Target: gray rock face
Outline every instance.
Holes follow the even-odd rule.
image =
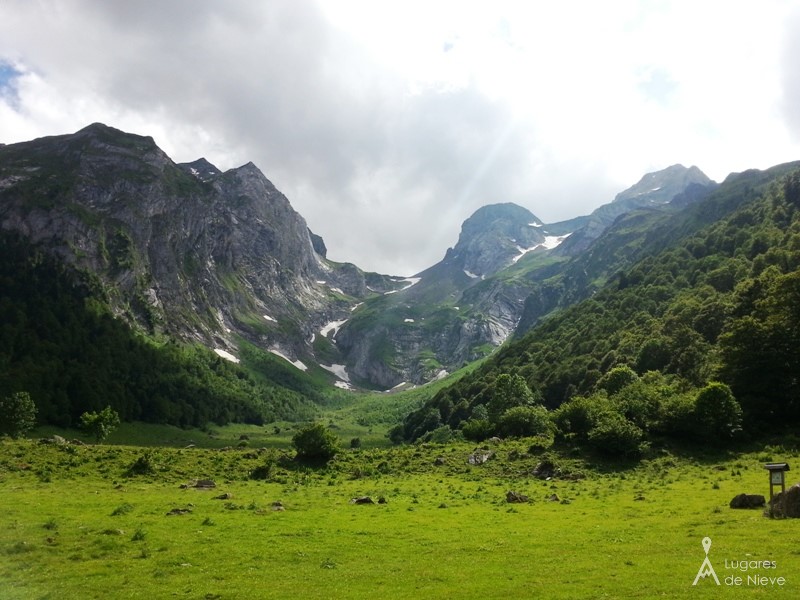
[[[148,330],[235,351],[234,334],[240,334],[266,348],[277,346],[291,358],[310,353],[310,335],[328,320],[344,317],[366,288],[365,275],[352,265],[342,266],[329,263],[316,251],[306,223],[289,202],[252,163],[222,173],[204,159],[177,166],[150,138],[128,134],[97,123],[71,135],[46,138],[0,148],[0,228],[17,231],[71,263],[98,275],[117,314]],[[356,297],[350,299],[331,293],[332,286]]]
[[[547,235],[536,217],[526,209],[512,204],[497,204],[481,208],[465,221],[457,244],[447,252],[442,261],[408,280],[405,289],[384,297],[372,299],[344,325],[336,338],[337,345],[346,358],[349,372],[357,379],[383,389],[389,389],[403,382],[424,383],[460,368],[464,364],[483,357],[493,348],[500,345],[513,333],[524,307],[524,302],[531,289],[531,282],[523,278],[494,278],[496,274],[514,265],[523,252],[544,244]]]
[[[691,186],[698,186],[702,189],[715,185],[697,166],[687,168],[680,164],[676,164],[660,171],[646,174],[634,185],[618,194],[612,202],[601,206],[580,223],[581,227],[575,231],[557,250],[557,254],[573,256],[587,249],[591,243],[602,235],[606,230],[619,216],[639,208],[644,208],[668,204],[678,196],[684,204],[694,197],[681,195]]]
[[[450,262],[461,269],[479,277],[491,275],[510,264],[524,250],[545,242],[545,237],[539,220],[527,209],[511,203],[484,206],[479,209],[463,223],[458,242],[454,248],[447,253],[444,262]]]

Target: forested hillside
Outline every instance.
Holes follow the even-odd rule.
[[[75,425],[80,414],[110,405],[123,419],[201,427],[210,422],[222,424],[232,421],[260,423],[278,418],[294,418],[314,414],[309,393],[301,394],[294,390],[300,385],[290,379],[294,367],[280,365],[281,359],[264,357],[262,366],[273,381],[286,380],[286,387],[257,380],[242,368],[219,357],[205,347],[171,343],[159,344],[132,331],[126,323],[112,316],[100,285],[88,274],[78,272],[13,234],[3,233],[0,237],[0,363],[0,398],[18,391],[29,392],[37,405],[39,422],[64,426]]]
[[[503,412],[522,406],[528,407],[528,424],[535,423],[533,407],[543,405],[561,435],[589,440],[594,430],[597,442],[613,423],[639,443],[650,433],[713,438],[726,437],[763,422],[799,422],[798,377],[800,370],[800,172],[795,162],[765,171],[733,175],[705,200],[674,216],[658,228],[643,233],[639,243],[653,251],[627,270],[620,271],[592,298],[566,309],[545,320],[519,340],[505,347],[481,368],[435,396],[394,431],[395,439],[416,439],[443,426],[462,428],[467,436],[478,439],[504,430]],[[547,425],[530,427],[528,433],[547,433]]]

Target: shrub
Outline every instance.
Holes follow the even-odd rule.
[[[424,442],[430,442],[440,444],[447,444],[454,440],[460,432],[454,432],[449,425],[444,425],[426,434],[420,439]]]
[[[157,469],[158,455],[152,451],[146,451],[135,460],[128,468],[125,474],[129,476],[140,475],[154,475]]]
[[[633,383],[638,380],[638,375],[629,367],[624,365],[613,368],[600,379],[597,384],[597,388],[605,390],[610,395],[614,395],[625,387]]]
[[[83,413],[80,417],[80,425],[81,429],[94,438],[98,443],[104,440],[113,431],[120,425],[120,421],[119,414],[107,405],[101,412],[89,412]]]
[[[638,457],[644,448],[644,433],[640,428],[617,413],[609,413],[604,415],[594,428],[588,433],[588,442],[599,452],[610,456],[621,457]]]
[[[742,409],[729,387],[723,383],[712,382],[699,391],[695,401],[695,419],[698,429],[698,433],[701,438],[719,438],[728,439],[741,430],[742,420]]]
[[[528,449],[528,453],[533,455],[538,454],[552,447],[554,441],[554,437],[552,433],[548,434],[542,434],[534,436],[530,439],[530,444]]]
[[[315,462],[327,462],[335,456],[339,449],[339,441],[336,435],[331,432],[321,422],[317,422],[302,428],[293,436],[292,443],[297,453],[297,459]]]
[[[660,407],[658,423],[652,428],[660,433],[673,437],[684,438],[691,437],[696,429],[695,416],[695,400],[691,395],[685,394],[676,394],[663,401]]]
[[[519,406],[507,410],[500,418],[498,425],[498,432],[501,436],[518,437],[529,437],[542,434],[546,435],[552,431],[553,427],[548,410],[542,406]]]
[[[398,424],[390,429],[387,435],[390,441],[394,444],[402,444],[405,440],[405,429],[402,424]]]
[[[0,435],[8,435],[13,438],[21,437],[35,426],[35,422],[37,409],[33,401],[27,392],[17,392],[5,398],[0,399]]]
[[[350,448],[353,449],[357,449],[361,447],[362,443],[361,444],[361,440],[359,437],[355,437],[350,440]]]
[[[612,405],[603,392],[589,397],[576,396],[562,405],[552,413],[551,417],[559,432],[564,436],[572,435],[581,440],[586,440],[590,431],[594,428],[604,415],[614,412]]]
[[[472,441],[480,442],[492,436],[494,432],[494,427],[487,419],[471,419],[463,424],[462,428],[462,432],[465,438]]]
[[[505,373],[498,376],[494,383],[494,388],[491,399],[487,406],[488,414],[491,421],[496,423],[505,412],[513,407],[530,405],[534,403],[535,399],[534,395],[523,378],[517,374],[511,375]]]

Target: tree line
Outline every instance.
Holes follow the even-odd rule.
[[[395,440],[417,440],[442,427],[476,437],[509,431],[502,412],[492,411],[510,392],[517,415],[535,421],[531,407],[546,409],[554,433],[589,442],[593,428],[596,446],[603,435],[599,423],[631,438],[630,448],[657,434],[684,437],[721,436],[742,427],[751,430],[767,423],[795,424],[800,422],[800,307],[800,170],[774,180],[755,196],[749,188],[722,195],[732,208],[722,219],[676,239],[660,251],[617,273],[609,283],[590,299],[555,314],[500,351],[482,367],[432,397],[391,432]],[[623,372],[632,380],[621,389],[608,389],[609,376]],[[724,414],[723,423],[712,422],[707,399]],[[514,382],[515,391],[509,392],[508,377]]]

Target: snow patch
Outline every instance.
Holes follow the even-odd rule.
[[[329,322],[320,330],[320,334],[324,337],[329,337],[329,335],[332,331],[332,335],[331,337],[335,338],[337,334],[340,327],[346,323],[348,319],[344,319],[342,320]]]
[[[658,186],[650,190],[652,192],[658,191],[663,188],[662,187],[662,186]]]
[[[437,381],[442,379],[448,376],[449,374],[447,370],[443,369],[442,368],[436,375],[433,380],[433,381]]]
[[[263,316],[267,321],[276,322],[277,324],[277,320],[270,316],[266,314],[264,314]]]
[[[545,241],[530,248],[523,248],[520,246],[516,246],[519,254],[511,260],[515,265],[524,255],[539,248],[544,248],[550,250],[556,248],[565,239],[572,233],[570,233],[560,236],[545,236]]]
[[[344,381],[336,381],[334,384],[335,387],[346,390],[350,390],[350,391],[354,390],[353,386],[349,383]]]
[[[327,282],[323,280],[316,280],[316,283],[320,285],[325,285]]]
[[[469,271],[465,269],[463,272],[469,277],[473,279],[479,278],[480,276]]]
[[[276,348],[272,348],[268,351],[282,358],[300,370],[307,371],[308,367],[305,364],[298,360],[293,361],[279,350]]]
[[[528,226],[531,227],[539,228],[543,226],[543,224],[539,222],[531,222],[533,223],[529,223]]]
[[[344,382],[350,382],[349,375],[346,370],[346,366],[337,364],[327,365],[320,363],[320,367],[334,374],[338,378]]]
[[[316,334],[314,333],[313,332],[310,338],[309,343],[312,344],[314,343],[316,338]]]
[[[196,177],[199,177],[200,175],[199,171],[196,169],[192,167],[190,167],[190,173]]]
[[[339,288],[335,287],[330,287],[330,290],[334,292],[338,293],[342,295],[345,295],[343,291]]]
[[[222,358],[234,363],[238,363],[241,361],[237,357],[230,353],[222,349],[214,349],[215,353]]]
[[[352,307],[350,309],[351,312],[353,312],[361,306],[363,305],[363,302],[359,302],[361,303],[358,303]]]
[[[408,285],[398,290],[393,290],[385,293],[384,295],[388,295],[396,293],[399,291],[404,291],[417,284],[421,279],[420,277],[408,277],[410,278],[399,279],[395,279],[395,281],[400,282],[408,282]]]
[[[403,322],[408,323],[414,323],[415,321],[416,320],[409,318],[407,318],[403,320],[405,321]]]
[[[561,236],[546,236],[545,241],[542,245],[548,249],[553,249],[562,243],[565,239],[571,235],[571,232]]]

